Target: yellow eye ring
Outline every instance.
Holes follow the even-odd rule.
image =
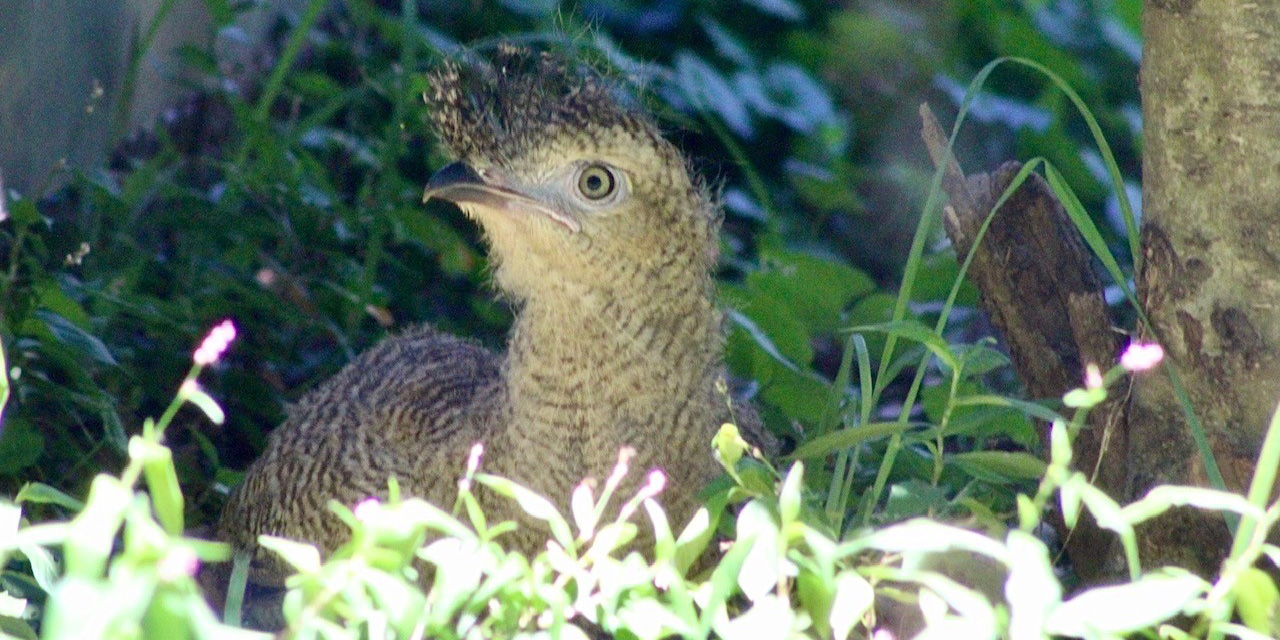
[[[604,165],[598,164],[593,164],[584,168],[579,175],[577,187],[582,196],[589,200],[597,201],[608,197],[616,191],[617,185],[617,180],[612,171]]]

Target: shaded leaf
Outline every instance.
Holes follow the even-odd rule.
[[[0,473],[13,474],[33,464],[37,461],[44,450],[45,445],[44,438],[28,421],[13,417],[0,426]]]
[[[105,345],[100,339],[77,326],[61,315],[46,309],[39,309],[34,314],[52,336],[75,352],[89,357],[97,362],[108,365],[117,366],[117,362]]]
[[[753,299],[784,308],[810,331],[832,331],[840,326],[843,312],[853,302],[875,291],[875,283],[868,275],[845,264],[806,253],[786,250],[771,250],[761,254],[762,268],[747,275],[747,287],[751,290]]]
[[[867,441],[885,437],[904,432],[911,428],[927,426],[925,423],[895,422],[878,422],[854,426],[829,433],[804,443],[789,456],[795,459],[811,458],[831,454],[851,448]]]
[[[674,66],[676,81],[684,96],[698,109],[717,114],[734,133],[741,137],[750,137],[753,133],[750,116],[745,104],[739,96],[738,92],[722,74],[701,58],[687,51],[681,51],[676,56]]]
[[[1007,477],[1016,480],[1036,480],[1042,477],[1047,467],[1046,463],[1038,457],[1025,452],[991,451],[975,451],[962,453],[950,454],[946,456],[947,462],[956,464],[975,477],[1000,481]]]

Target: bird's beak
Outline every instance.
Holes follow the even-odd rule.
[[[513,188],[491,179],[487,180],[465,162],[455,162],[440,169],[429,179],[423,194],[423,203],[433,198],[445,199],[459,205],[470,205],[498,211],[542,215],[575,233],[581,231],[581,225],[577,220],[550,206]]]

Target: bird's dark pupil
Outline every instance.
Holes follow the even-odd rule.
[[[595,200],[602,199],[612,193],[614,186],[614,179],[607,169],[597,166],[587,168],[580,177],[579,188],[585,197]]]

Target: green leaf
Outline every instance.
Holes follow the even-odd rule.
[[[834,600],[834,583],[808,569],[802,569],[796,579],[796,589],[800,603],[813,622],[818,633],[822,637],[828,637],[830,633],[829,619],[832,613],[832,607]]]
[[[398,236],[416,241],[437,255],[441,265],[447,273],[456,276],[464,276],[476,272],[485,262],[484,257],[478,254],[458,232],[437,215],[427,215],[418,207],[400,207],[393,210],[391,218],[397,225]]]
[[[681,532],[676,541],[675,563],[678,571],[683,575],[702,555],[715,533],[714,523],[707,509],[703,507],[696,510],[690,521]]]
[[[787,176],[797,192],[806,205],[823,212],[858,213],[865,211],[866,206],[855,191],[848,187],[858,179],[856,168],[846,160],[833,160],[831,166],[817,167],[799,163],[787,163]],[[831,128],[842,135],[836,136],[838,148],[843,148],[848,136],[848,130],[835,124],[819,127],[824,130]]]
[[[757,347],[774,362],[792,370],[809,365],[814,355],[810,341],[811,337],[808,329],[785,303],[762,296],[757,296],[751,301],[750,305],[739,312],[730,311],[729,316],[734,325],[748,332]],[[756,357],[756,369],[766,369],[770,367],[770,363]]]
[[[923,345],[938,358],[947,368],[956,369],[958,362],[956,354],[948,343],[935,331],[917,321],[908,319],[872,325],[854,326],[850,330],[856,332],[874,332],[886,334],[915,341]]]
[[[923,481],[912,478],[890,487],[884,510],[884,514],[886,518],[897,520],[924,515],[935,512],[949,502],[946,492],[943,488],[934,486]]]
[[[624,629],[639,638],[668,638],[674,633],[692,634],[688,624],[662,603],[651,598],[634,597],[625,601],[617,612],[618,619]],[[629,637],[624,634],[619,637]],[[588,637],[582,634],[582,638]]]
[[[676,556],[676,543],[665,512],[656,500],[648,499],[642,502],[654,529],[654,561],[667,562],[673,561]]]
[[[941,302],[946,300],[955,281],[959,274],[959,265],[953,253],[940,251],[922,256],[915,284],[912,293],[912,299],[918,302]],[[962,284],[955,301],[956,305],[973,307],[977,305],[979,295],[976,287],[967,280]]]
[[[90,326],[90,320],[88,315],[80,304],[67,295],[57,281],[52,278],[45,277],[32,284],[32,289],[37,299],[39,307],[46,309],[63,317],[82,329],[88,330]]]
[[[1066,419],[1056,419],[1051,422],[1050,429],[1050,458],[1053,463],[1064,468],[1068,467],[1073,457],[1073,450],[1070,442]]]
[[[3,341],[0,341],[0,429],[3,429],[4,410],[7,405],[11,393],[10,370],[6,360],[3,343]],[[4,194],[0,194],[1,199]],[[0,436],[4,435],[0,432]]]
[[[1101,634],[1120,635],[1137,632],[1164,622],[1185,611],[1207,591],[1209,585],[1201,578],[1181,569],[1167,568],[1147,575],[1134,582],[1121,585],[1089,589],[1066,601],[1048,616],[1044,630],[1052,634],[1080,637],[1097,637]]]
[[[1107,396],[1107,392],[1105,388],[1090,389],[1078,388],[1068,391],[1063,397],[1063,403],[1066,407],[1073,408],[1090,408],[1095,406],[1106,400]]]
[[[803,459],[823,456],[848,449],[867,441],[902,433],[914,427],[928,426],[924,423],[900,422],[876,422],[868,424],[854,426],[829,433],[802,444],[789,456],[794,459]]]
[[[803,19],[805,14],[801,6],[790,0],[747,0],[748,3],[765,12],[773,16],[784,20],[799,21]]]
[[[259,545],[266,549],[275,553],[301,573],[314,573],[320,570],[321,564],[320,552],[315,545],[294,541],[284,538],[268,535],[259,535],[258,540]]]
[[[1006,14],[1000,28],[993,33],[997,50],[1002,55],[1023,57],[1035,60],[1062,77],[1068,86],[1084,89],[1089,89],[1097,86],[1085,73],[1078,58],[1064,51],[1049,41],[1045,34],[1030,21]],[[1065,148],[1074,149],[1074,145],[1068,143]]]
[[[1010,361],[1004,354],[987,346],[988,338],[979,343],[962,345],[956,349],[963,366],[962,370],[965,376],[979,376],[1009,365]]]
[[[184,640],[193,637],[192,621],[189,611],[189,599],[187,594],[180,592],[170,585],[162,585],[156,590],[140,622],[144,638],[171,638],[175,640]]]
[[[958,550],[980,554],[1001,561],[1007,561],[1007,551],[1002,543],[975,531],[922,518],[918,518],[903,523],[885,527],[850,541],[842,545],[842,553],[854,553],[870,547],[892,553],[913,553],[922,554]]]
[[[43,546],[31,544],[19,544],[19,549],[29,562],[32,574],[41,588],[47,592],[52,590],[59,578],[58,564],[50,551]]]
[[[1236,600],[1236,609],[1242,622],[1251,629],[1260,633],[1274,637],[1280,632],[1280,625],[1277,620],[1277,613],[1280,608],[1280,591],[1266,571],[1250,566],[1242,572],[1231,590]]]
[[[1064,419],[1060,414],[1037,403],[1002,396],[978,394],[979,395],[967,395],[956,399],[956,406],[985,406],[1007,407],[1016,409],[1031,417],[1050,422]]]
[[[420,590],[400,576],[387,573],[370,571],[361,576],[378,612],[389,617],[397,637],[405,638],[414,637],[414,627],[422,620],[422,613],[427,607],[426,598]]]
[[[3,535],[4,544],[0,545],[0,549],[12,548],[12,541],[17,533],[21,524],[22,512],[21,508],[15,503],[11,503],[6,499],[0,497],[0,535]],[[1,561],[0,566],[4,566]]]
[[[306,70],[299,70],[292,74],[289,79],[291,86],[308,101],[322,101],[342,92],[342,86],[328,74]]]
[[[1040,458],[1024,452],[992,451],[974,451],[963,453],[951,454],[945,457],[947,462],[958,466],[974,477],[997,481],[1007,478],[1018,480],[1035,480],[1043,477],[1047,466]]]
[[[834,332],[840,325],[843,312],[853,302],[875,291],[875,283],[868,275],[845,264],[803,252],[776,249],[761,253],[762,268],[747,275],[746,283],[754,298],[761,295],[773,306],[780,306],[805,326],[810,332]]]
[[[510,480],[489,474],[477,473],[474,477],[475,481],[493,490],[501,495],[514,499],[523,511],[529,515],[548,524],[555,539],[564,549],[572,551],[575,547],[572,532],[567,522],[552,502],[532,490]]]
[[[1225,491],[1191,486],[1161,485],[1153,488],[1142,498],[1124,507],[1121,513],[1126,522],[1135,525],[1157,516],[1175,507],[1191,507],[1203,511],[1219,511],[1244,515],[1256,519],[1264,518],[1263,511],[1243,496]]]
[[[746,556],[737,576],[737,583],[743,594],[751,601],[760,600],[777,586],[781,571],[778,544],[779,526],[766,506],[758,500],[752,500],[743,509],[738,518],[736,545],[748,545],[750,549]]]
[[[27,226],[41,222],[44,218],[40,214],[34,201],[30,199],[15,199],[8,202],[8,211],[12,220],[16,225]]]
[[[67,575],[49,596],[41,632],[45,638],[69,639],[74,638],[96,639],[109,637],[103,632],[115,625],[126,626],[125,621],[131,618],[136,621],[149,599],[156,583],[146,579],[109,581],[80,575]],[[88,500],[88,510],[94,509],[94,500]]]
[[[801,488],[803,483],[804,466],[802,461],[796,460],[784,479],[779,495],[779,509],[782,526],[795,522],[799,515],[802,504]]]
[[[836,577],[834,598],[830,610],[829,622],[834,638],[838,640],[847,639],[852,631],[874,602],[874,591],[866,579],[852,570],[844,570]]]
[[[1022,412],[1009,408],[989,406],[970,406],[962,407],[956,402],[946,430],[946,436],[964,436],[982,439],[997,437],[1007,437],[1025,449],[1035,450],[1041,443],[1040,437],[1032,423]]]
[[[45,309],[38,309],[34,314],[35,318],[39,320],[51,336],[76,353],[87,356],[95,361],[105,365],[118,366],[117,362],[105,345],[100,339],[77,326],[66,318],[52,311]]]
[[[776,594],[768,594],[755,601],[749,610],[731,621],[723,628],[718,630],[720,636],[725,640],[757,640],[765,638],[787,638],[797,613]]]
[[[756,378],[762,387],[759,396],[765,402],[782,410],[790,420],[798,421],[807,426],[816,425],[820,421],[831,390],[827,383],[819,378],[816,373],[774,369],[771,373],[760,373]]]
[[[807,368],[814,355],[807,330],[788,310],[777,305],[765,306],[766,300],[761,298],[753,301],[749,313],[731,310],[726,314],[732,324],[726,347],[726,360],[735,371],[759,382],[761,386],[760,399],[784,412],[787,418],[815,426],[821,419],[829,395],[829,383]]]
[[[749,138],[753,132],[750,115],[739,93],[725,78],[721,73],[697,55],[687,51],[679,51],[674,61],[675,83],[685,98],[699,110],[718,115],[738,137]]]
[[[712,586],[711,593],[703,605],[701,615],[701,629],[704,633],[712,627],[712,621],[726,614],[726,602],[737,590],[738,576],[745,558],[752,548],[752,543],[740,539],[732,545],[713,570],[710,582]]]
[[[924,387],[919,393],[920,401],[925,417],[932,423],[940,423],[952,398],[950,384],[942,383]],[[969,382],[963,382],[958,385],[957,392],[959,394],[977,390],[977,386]],[[958,411],[961,415],[957,416],[953,414],[952,419],[960,418],[963,422],[965,412]]]
[[[157,518],[167,532],[172,535],[181,535],[184,530],[184,501],[175,469],[171,450],[161,445],[147,442],[140,437],[136,436],[130,440],[129,449],[130,455],[133,459],[142,461],[144,476]]]
[[[7,638],[14,638],[18,640],[38,640],[38,637],[34,631],[27,622],[19,618],[6,615],[0,615],[0,634]],[[0,599],[11,597],[6,594],[0,592]]]
[[[848,313],[848,322],[852,325],[870,325],[888,322],[892,320],[897,298],[883,292],[873,292],[857,302]],[[876,361],[881,359],[887,338],[878,333],[872,333],[864,336],[866,341],[871,361]]]
[[[45,445],[44,438],[28,421],[12,416],[0,429],[0,474],[15,474],[19,471],[35,463],[43,452]]]
[[[225,413],[215,399],[196,384],[189,384],[182,387],[179,393],[183,401],[191,403],[201,410],[212,423],[219,425],[225,423]]]
[[[106,568],[108,558],[114,543],[116,533],[124,520],[125,510],[133,498],[133,492],[114,477],[101,474],[94,478],[83,510],[72,520],[64,548],[68,575],[89,579],[95,579],[101,577]]]

